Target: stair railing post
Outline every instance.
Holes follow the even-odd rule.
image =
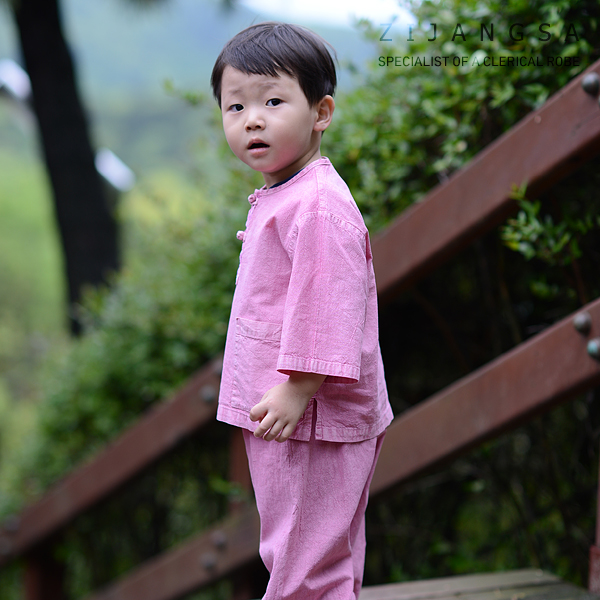
[[[25,555],[24,584],[24,600],[62,600],[66,599],[65,586],[65,565],[54,557],[54,545],[51,541],[43,544],[33,549]]]
[[[599,478],[597,497],[596,516],[596,527],[595,544],[591,546],[589,557],[589,565],[588,588],[590,592],[600,594],[600,473]]]

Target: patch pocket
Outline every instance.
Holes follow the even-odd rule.
[[[238,317],[235,324],[235,350],[233,387],[231,401],[231,406],[248,411],[260,401],[265,392],[274,386],[287,380],[287,376],[277,371],[277,364],[279,353],[282,328],[281,324],[251,320]]]

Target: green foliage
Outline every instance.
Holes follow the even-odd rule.
[[[24,328],[46,334],[60,327],[61,282],[60,252],[49,198],[42,170],[32,156],[16,156],[8,150],[0,149],[0,163],[2,167],[2,175],[0,183],[0,304],[2,312],[0,319],[3,323],[17,318]],[[0,112],[0,124],[6,115]]]
[[[204,94],[189,90],[181,90],[176,88],[172,80],[168,79],[164,83],[164,88],[167,93],[178,98],[182,99],[190,105],[193,106],[197,106],[207,101]]]
[[[98,448],[155,402],[166,397],[194,371],[222,349],[226,332],[239,246],[234,233],[243,223],[245,207],[241,198],[230,204],[222,198],[208,202],[200,191],[186,187],[177,191],[176,181],[171,178],[145,185],[126,200],[125,212],[129,230],[128,266],[116,277],[112,291],[89,292],[82,310],[86,333],[52,372],[42,416],[43,430],[47,440],[43,454],[43,483],[48,483]]]
[[[413,41],[407,43],[408,31],[391,29],[392,42],[377,42],[380,57],[417,57],[430,61],[435,57],[466,57],[468,64],[456,67],[450,59],[445,66],[382,66],[375,60],[365,78],[339,105],[334,125],[324,138],[327,153],[351,188],[370,228],[378,229],[407,206],[417,201],[436,184],[444,181],[454,172],[531,110],[536,108],[598,56],[598,50],[589,43],[597,38],[598,8],[595,3],[579,0],[570,2],[541,0],[525,3],[518,0],[503,2],[496,0],[458,2],[454,0],[439,2],[428,0],[407,4],[419,22],[413,29]],[[578,56],[580,67],[533,66],[529,67],[472,66],[476,57],[480,62],[485,58],[538,56],[545,60],[549,57]],[[512,23],[523,23],[523,41],[513,42],[508,34]],[[544,43],[539,41],[539,24],[551,22],[552,39]],[[494,24],[494,41],[480,39],[480,23]],[[362,21],[361,26],[374,41],[380,39],[383,29]],[[579,35],[579,41],[566,37],[566,23],[574,24]],[[451,39],[457,23],[461,24],[466,39]],[[430,23],[437,23],[438,35],[435,41],[426,41],[432,34]]]
[[[0,179],[0,508],[10,503],[7,496],[18,487],[28,489],[28,482],[23,478],[22,463],[30,457],[31,446],[25,443],[36,429],[37,402],[40,394],[40,367],[49,348],[59,348],[63,342],[60,256],[49,199],[42,171],[32,155],[31,149],[25,146],[22,134],[11,123],[6,112],[0,110],[0,123],[9,133],[11,151],[0,149],[0,163],[3,167]],[[21,504],[23,497],[12,497],[13,508]]]
[[[509,248],[519,252],[528,260],[536,257],[552,266],[558,265],[565,266],[582,255],[578,241],[579,237],[586,234],[595,227],[600,226],[600,217],[596,216],[595,223],[591,214],[586,214],[584,218],[573,220],[565,219],[555,224],[551,215],[546,214],[544,218],[540,219],[541,201],[531,202],[521,198],[518,202],[520,210],[516,218],[508,220],[507,224],[501,230],[501,238]]]

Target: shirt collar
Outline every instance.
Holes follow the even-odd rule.
[[[259,189],[255,190],[254,194],[251,195],[252,199],[251,204],[255,201],[258,196],[262,196],[277,192],[281,189],[290,185],[297,179],[304,176],[314,168],[320,165],[326,164],[330,164],[329,158],[323,156],[318,159],[308,164],[299,171],[290,177],[280,182],[279,182],[268,188],[265,186]]]

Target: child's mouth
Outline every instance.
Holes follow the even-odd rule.
[[[261,141],[257,141],[249,144],[248,149],[248,153],[255,158],[259,158],[266,154],[270,147],[269,145]]]

